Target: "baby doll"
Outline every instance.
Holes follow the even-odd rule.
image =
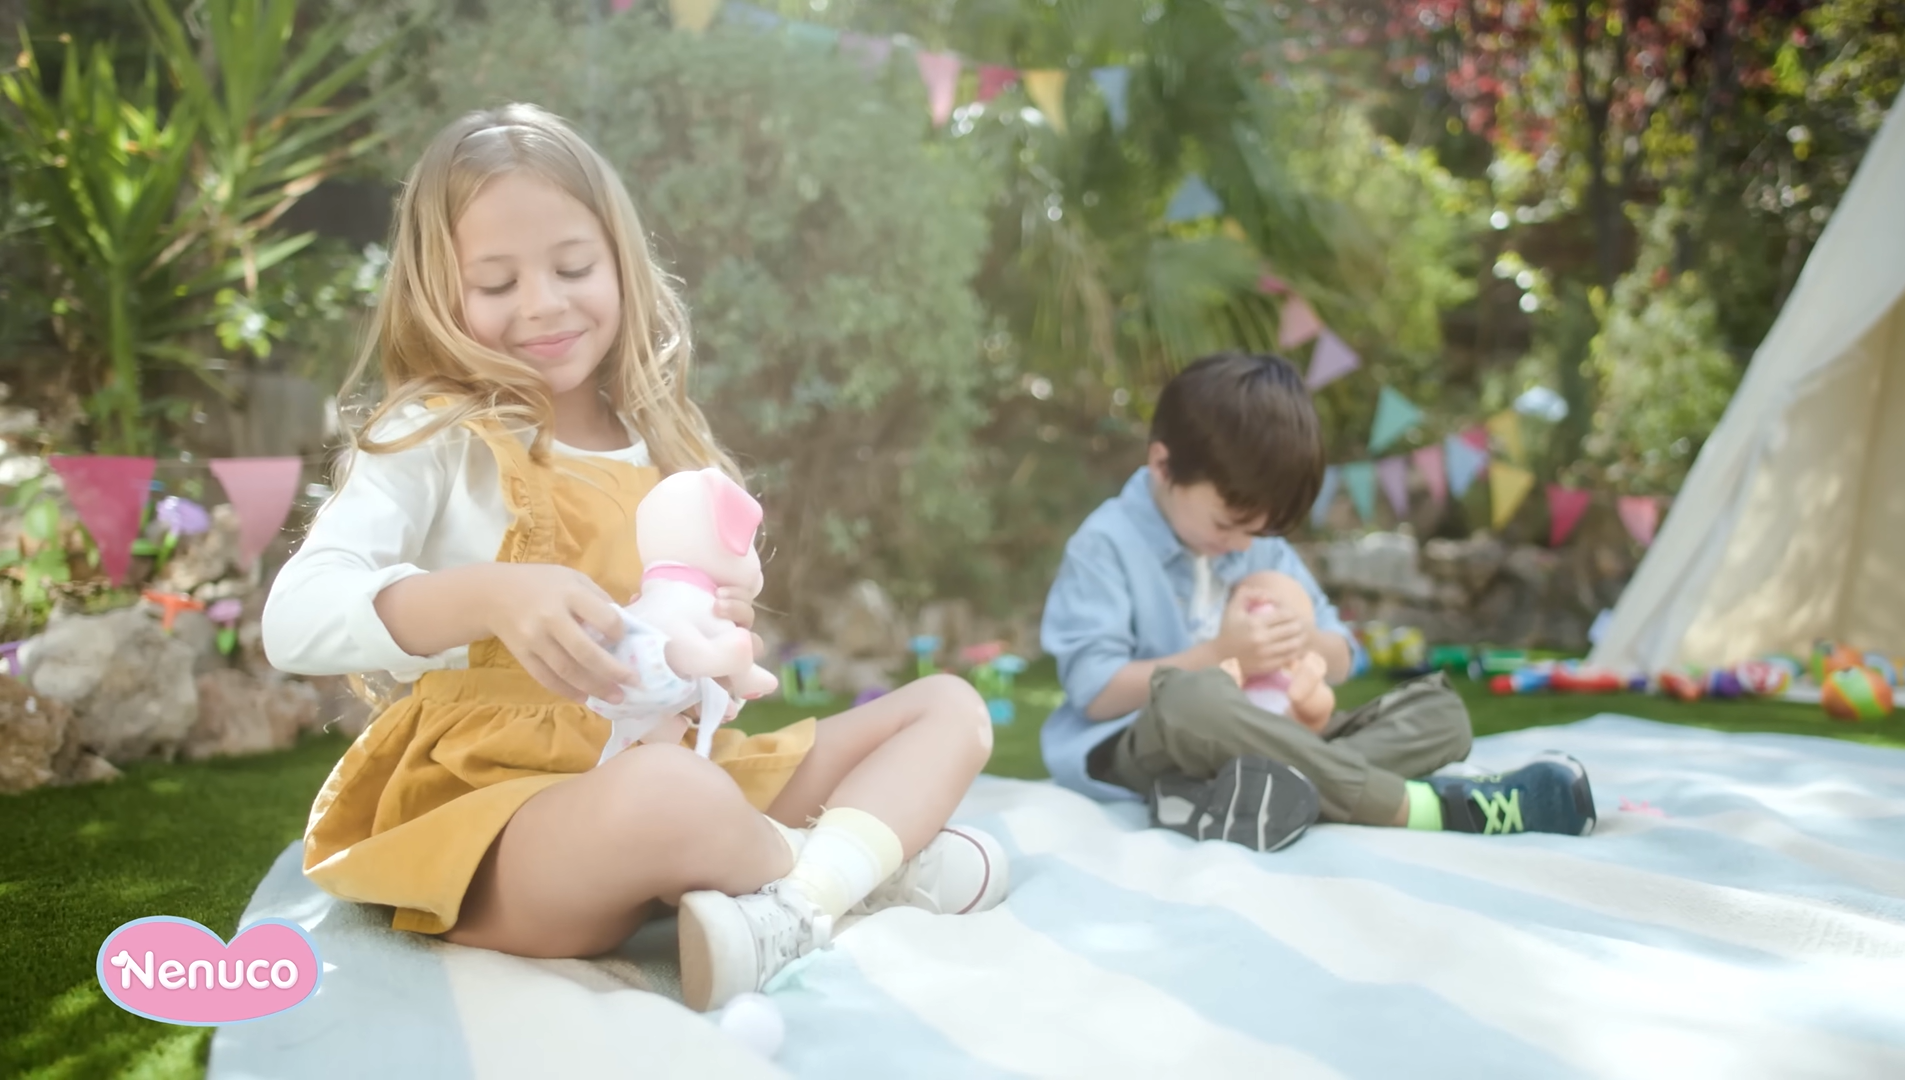
[[[640,676],[640,686],[623,686],[624,700],[616,705],[591,697],[588,707],[612,722],[614,728],[601,757],[605,761],[636,741],[679,741],[686,729],[681,710],[699,705],[697,751],[707,756],[715,728],[738,713],[738,702],[764,696],[778,687],[777,677],[754,663],[752,633],[712,614],[716,589],[727,585],[751,600],[763,587],[763,574],[753,538],[763,516],[760,504],[716,468],[668,475],[639,503],[636,513],[637,543],[644,569],[640,596],[622,610],[625,632],[613,653]]]
[[[1335,696],[1327,681],[1327,662],[1315,650],[1307,650],[1283,670],[1245,677],[1235,659],[1223,665],[1244,690],[1247,697],[1260,708],[1291,717],[1313,731],[1321,731],[1335,711]],[[1236,589],[1267,594],[1268,599],[1251,604],[1251,613],[1279,610],[1293,612],[1306,623],[1314,622],[1314,605],[1306,589],[1291,576],[1265,570],[1242,579]]]

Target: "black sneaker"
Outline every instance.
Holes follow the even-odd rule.
[[[1483,776],[1439,776],[1426,779],[1440,797],[1445,830],[1489,835],[1528,832],[1540,832],[1582,836],[1590,834],[1597,820],[1586,770],[1578,760],[1564,754],[1550,753],[1508,773]]]
[[[1202,781],[1179,775],[1162,778],[1153,784],[1147,800],[1154,826],[1174,830],[1198,840],[1227,840],[1260,852],[1279,850],[1299,838],[1318,817],[1321,803],[1314,785],[1297,769],[1262,757],[1238,757],[1223,765],[1212,780]]]

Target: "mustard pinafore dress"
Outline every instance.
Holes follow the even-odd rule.
[[[395,928],[437,935],[454,927],[465,892],[482,858],[517,809],[538,792],[594,767],[611,731],[609,721],[538,684],[495,638],[471,644],[468,669],[429,672],[370,724],[336,765],[316,799],[305,835],[304,869],[311,881],[344,900],[393,906]],[[661,479],[658,469],[603,459],[562,457],[559,464],[535,462],[518,439],[492,424],[471,424],[495,454],[511,518],[496,561],[558,563],[584,572],[615,598],[631,598],[639,591],[642,569],[635,541],[635,506]],[[751,804],[763,811],[780,792],[814,742],[815,721],[809,718],[774,733],[750,736],[725,728],[717,733],[711,757],[733,777]]]

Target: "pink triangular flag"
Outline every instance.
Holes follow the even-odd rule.
[[[1660,508],[1657,500],[1650,496],[1622,496],[1617,501],[1617,509],[1621,521],[1635,541],[1645,547],[1651,545],[1658,527]]]
[[[979,68],[976,99],[981,103],[989,102],[1020,79],[1019,72],[1013,68],[994,65],[983,65]]]
[[[1399,520],[1407,518],[1409,506],[1407,475],[1407,458],[1401,454],[1379,459],[1376,463],[1376,471],[1379,482],[1392,509]]]
[[[1287,350],[1297,347],[1315,338],[1324,328],[1320,319],[1306,300],[1299,296],[1292,296],[1282,307],[1278,333],[1278,345],[1280,349]]]
[[[1439,443],[1414,450],[1412,455],[1415,468],[1429,489],[1433,503],[1438,507],[1445,502],[1448,488],[1443,449]]]
[[[218,459],[210,461],[210,469],[221,484],[239,519],[240,527],[239,555],[241,568],[249,569],[280,531],[293,505],[302,477],[302,460],[295,457],[270,458]]]
[[[1260,275],[1257,285],[1259,291],[1268,295],[1284,295],[1290,291],[1288,284],[1275,274],[1266,271]]]
[[[1550,544],[1554,547],[1560,546],[1572,532],[1590,504],[1591,492],[1549,483],[1547,491],[1550,519]]]
[[[1312,354],[1305,381],[1307,389],[1314,391],[1319,389],[1357,369],[1360,365],[1360,358],[1352,349],[1330,330],[1323,329]]]
[[[916,53],[916,62],[919,73],[928,91],[930,110],[935,126],[943,126],[950,118],[956,103],[956,91],[962,62],[956,54],[923,52]]]
[[[1459,437],[1470,446],[1477,450],[1486,452],[1490,449],[1489,434],[1485,427],[1478,425],[1470,428],[1460,433]]]
[[[52,456],[50,465],[63,481],[68,499],[99,550],[101,566],[112,585],[121,584],[129,567],[132,543],[138,538],[141,514],[150,492],[155,459],[147,457],[84,456]]]

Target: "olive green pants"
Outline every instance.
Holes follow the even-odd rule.
[[[1088,765],[1093,776],[1144,794],[1162,775],[1181,774],[1198,779],[1211,778],[1224,763],[1239,756],[1262,756],[1298,769],[1319,789],[1323,821],[1376,825],[1392,825],[1406,800],[1404,782],[1466,758],[1473,735],[1466,706],[1441,672],[1413,680],[1356,709],[1336,712],[1320,735],[1285,716],[1254,706],[1230,677],[1217,668],[1198,671],[1160,668],[1152,676],[1149,701],[1130,728],[1095,749]]]

